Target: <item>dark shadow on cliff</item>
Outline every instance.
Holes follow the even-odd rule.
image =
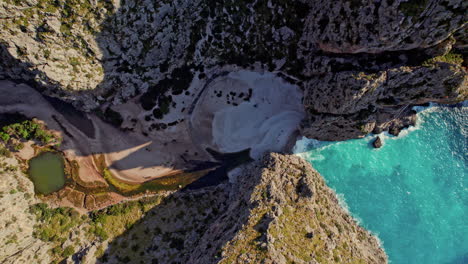
[[[210,150],[214,159],[220,162],[204,165],[191,160],[196,166],[214,166],[219,168],[208,174],[206,179],[190,184],[185,188],[168,196],[158,205],[146,213],[144,217],[131,226],[128,230],[111,241],[103,256],[98,261],[116,263],[187,263],[191,250],[196,247],[199,240],[214,221],[228,209],[229,194],[231,186],[227,182],[220,184],[219,180],[227,181],[226,173],[233,168],[234,163],[238,164],[250,161],[248,153],[249,149],[238,154],[223,154]],[[78,110],[69,103],[53,97],[44,96],[44,98],[74,126],[79,129],[86,135],[91,138],[93,137],[92,126],[86,114]],[[231,225],[223,228],[230,229],[229,234],[215,242],[218,247],[223,246],[235,236],[238,230],[247,219],[249,207],[242,208],[247,211],[236,221],[241,225],[235,225],[235,230]],[[0,46],[1,55],[4,60],[18,65],[22,63],[9,54],[4,46]],[[6,78],[19,84],[26,83],[40,92],[44,91],[42,87],[34,81],[13,80]],[[257,182],[260,177],[251,179],[252,183]],[[112,206],[102,210],[107,212],[112,210]],[[248,190],[244,195],[249,196],[252,190]],[[80,260],[78,256],[73,256],[73,260]],[[36,72],[30,72],[24,74],[39,74]],[[174,262],[170,259],[180,259]]]
[[[118,169],[126,170],[141,167],[164,166],[158,163],[143,166],[137,162],[127,162],[147,153],[146,149],[151,149],[160,148],[160,145],[156,145],[152,142],[154,138],[137,135],[136,132],[122,130],[119,126],[119,122],[114,121],[119,118],[116,113],[109,110],[100,110],[93,113],[86,113],[79,110],[70,103],[58,98],[42,94],[46,89],[40,84],[33,80],[33,76],[43,76],[46,86],[52,86],[56,85],[45,76],[46,75],[38,70],[30,70],[34,66],[23,62],[13,57],[8,51],[5,45],[0,42],[0,56],[2,59],[0,66],[0,73],[7,72],[7,69],[16,69],[22,71],[16,76],[25,76],[26,79],[19,79],[13,80],[7,76],[9,74],[0,75],[0,79],[12,81],[18,84],[24,83],[32,87],[41,94],[41,96],[57,113],[50,113],[49,120],[57,124],[46,124],[49,126],[63,131],[64,141],[78,141],[78,139],[71,134],[77,135],[76,129],[83,134],[79,138],[85,137],[91,140],[95,139],[96,132],[101,134],[101,138],[112,143],[112,136],[106,135],[102,135],[95,124],[90,117],[99,118],[103,121],[108,123],[108,127],[119,133],[126,134],[131,138],[136,137],[141,139],[137,142],[142,145],[142,141],[151,143],[145,148],[132,152],[127,156],[118,161],[124,165],[119,165]],[[171,166],[175,170],[184,170],[193,171],[214,168],[220,165],[216,160],[208,157],[202,157],[198,160],[193,157],[184,157],[186,153],[180,153],[180,162]],[[127,145],[125,149],[120,144],[110,145],[106,152],[92,151],[87,146],[89,143],[85,140],[76,144],[79,148],[80,155],[87,156],[93,154],[101,154],[117,152],[132,148],[139,146],[137,145]],[[60,122],[56,115],[63,116],[68,123]],[[172,141],[165,147],[170,152]],[[28,114],[28,118],[32,118],[36,117],[34,113]],[[118,168],[113,164],[108,164],[112,168]],[[35,102],[24,102],[22,103],[33,104]],[[23,98],[18,98],[20,102]],[[135,164],[132,166],[128,165]]]
[[[126,231],[111,241],[103,256],[98,259],[101,263],[200,263],[192,258],[200,254],[199,247],[203,243],[209,248],[205,254],[212,252],[219,252],[206,257],[212,261],[203,264],[214,263],[220,256],[218,255],[222,248],[237,235],[243,225],[247,223],[251,207],[248,203],[255,186],[260,183],[261,174],[249,176],[249,187],[242,190],[242,194],[234,195],[238,190],[238,186],[228,183],[197,190],[182,190],[163,199],[161,203],[147,212],[144,217],[134,224]],[[210,237],[211,233],[218,234],[221,229],[223,236]],[[108,208],[103,210],[113,210]]]

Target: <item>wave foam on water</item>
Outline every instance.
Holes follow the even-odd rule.
[[[448,106],[442,105],[435,103],[431,103],[427,106],[414,106],[412,109],[418,113],[418,117],[415,125],[401,130],[398,136],[391,135],[386,131],[379,134],[375,134],[371,133],[364,137],[363,139],[369,142],[373,140],[379,135],[383,143],[387,140],[394,140],[401,139],[407,136],[411,133],[420,129],[423,124],[430,113],[444,111],[448,107],[457,108],[461,108],[468,107],[468,100],[452,106]],[[302,139],[298,140],[293,148],[293,153],[306,159],[315,160],[322,160],[326,157],[319,155],[312,156],[307,153],[312,149],[322,150],[329,145],[334,144],[339,144],[342,142],[321,141],[314,139],[310,139],[302,136]],[[464,131],[463,130],[463,134],[468,133],[468,132]]]
[[[435,104],[419,111],[417,124],[402,131],[398,137],[383,133],[378,136],[387,141],[381,149],[373,149],[369,142],[378,135],[370,134],[362,139],[344,141],[338,143],[324,142],[302,138],[294,149],[295,153],[312,163],[314,167],[324,178],[328,186],[332,188],[342,208],[350,213],[354,220],[377,237],[381,245],[385,242],[385,249],[391,262],[396,264],[417,263],[437,264],[444,263],[467,263],[466,252],[468,252],[468,231],[465,220],[468,216],[466,205],[468,198],[467,188],[468,162],[466,154],[468,150],[468,104],[465,102],[456,106],[442,107]]]

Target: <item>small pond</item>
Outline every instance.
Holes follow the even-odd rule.
[[[45,194],[46,195],[59,190],[64,186],[65,182],[64,163],[64,159],[60,154],[51,152],[45,152],[30,160],[29,163],[29,170],[28,172],[34,184],[36,193]]]

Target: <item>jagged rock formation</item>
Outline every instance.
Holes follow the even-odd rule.
[[[73,101],[82,109],[107,108],[106,102],[120,104],[138,95],[143,109],[160,113],[160,109],[187,88],[194,77],[211,78],[210,72],[219,66],[231,64],[246,68],[258,65],[300,85],[306,92],[305,108],[310,113],[302,127],[303,134],[317,139],[336,140],[359,137],[375,129],[379,131],[402,122],[393,119],[409,116],[409,112],[399,113],[403,106],[430,101],[452,103],[466,98],[466,70],[456,65],[463,63],[456,59],[443,59],[452,48],[453,40],[448,40],[452,35],[460,41],[455,51],[465,53],[463,44],[466,37],[466,1],[458,0],[396,1],[340,1],[336,2],[311,1],[204,1],[200,0],[156,1],[86,1],[85,5],[71,0],[62,2],[29,0],[25,1],[6,1],[0,4],[0,12],[3,22],[0,73],[7,78],[37,81],[49,94]],[[318,131],[326,123],[329,127]]]
[[[389,51],[407,50],[430,47],[448,38],[453,31],[461,27],[466,21],[465,11],[468,5],[463,1],[456,1],[422,0],[410,1],[392,0],[374,1],[370,0],[360,1],[345,1],[324,2],[320,1],[306,1],[314,7],[315,12],[308,17],[304,32],[303,41],[324,51],[335,53],[378,53]]]
[[[237,178],[238,183],[230,194],[227,207],[223,212],[209,227],[194,250],[189,262],[196,263],[320,263],[344,262],[385,263],[387,258],[375,238],[359,226],[341,207],[333,191],[326,186],[322,177],[307,162],[296,156],[282,155],[273,153],[268,155],[261,161],[248,166]],[[228,241],[225,245],[222,241]]]
[[[75,0],[58,1],[46,0],[5,0],[0,3],[0,78],[32,83],[43,93],[72,102],[79,109],[112,115],[130,131],[136,127],[151,128],[154,123],[175,108],[175,98],[196,97],[187,91],[192,82],[197,82],[202,87],[226,71],[243,69],[272,72],[303,89],[306,117],[299,128],[302,135],[322,140],[343,140],[389,129],[395,135],[401,127],[411,125],[415,119],[410,106],[430,102],[454,103],[468,98],[466,64],[466,13],[468,2],[461,0],[372,1],[264,0],[179,0],[175,1]],[[150,212],[130,231],[113,241],[99,261],[123,262],[132,260],[193,263],[250,263],[264,261],[278,263],[320,263],[361,261],[367,263],[385,263],[386,259],[375,238],[358,226],[339,205],[333,193],[309,164],[296,157],[272,154],[264,159],[246,167],[235,182],[195,192],[179,192]],[[101,240],[86,243],[68,262],[94,262]],[[128,103],[123,119],[114,109]],[[7,245],[2,253],[8,256],[15,253],[13,247]],[[170,125],[157,123],[157,130],[171,130]],[[10,239],[11,231],[3,231],[2,235]],[[139,240],[133,237],[144,237],[144,243],[136,244]],[[31,236],[25,233],[26,243]],[[19,199],[12,193],[14,202]]]
[[[176,193],[148,212],[142,220],[131,228],[129,232],[111,242],[106,252],[98,261],[104,263],[121,263],[131,260],[132,263],[249,263],[333,263],[386,263],[386,256],[375,237],[359,226],[340,205],[333,191],[326,186],[324,180],[307,162],[296,156],[272,153],[267,155],[261,160],[246,166],[238,173],[234,183],[228,183],[194,192],[186,192]],[[89,260],[84,263],[94,263],[92,256],[99,245],[95,245],[78,252],[76,258]]]
[[[321,140],[342,140],[359,137],[374,131],[379,133],[409,115],[413,115],[410,105],[423,104],[430,102],[451,103],[462,101],[468,98],[466,71],[458,65],[454,65],[443,62],[439,62],[427,67],[400,67],[369,74],[355,71],[345,71],[337,73],[330,73],[313,79],[305,83],[306,89],[304,103],[310,114],[301,127],[303,135]],[[411,123],[411,117],[409,122],[403,122],[402,127]]]

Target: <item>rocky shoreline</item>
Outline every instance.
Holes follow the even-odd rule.
[[[80,220],[67,210],[32,207],[39,201],[28,187],[20,192],[33,198],[19,203],[22,212],[12,212],[1,218],[4,227],[11,225],[9,217],[14,214],[30,226],[22,239],[13,239],[11,232],[2,232],[0,238],[7,246],[0,248],[0,261],[12,264],[40,259],[44,263],[65,259],[69,263],[118,263],[140,260],[146,263],[242,263],[261,262],[284,263],[321,263],[344,262],[386,263],[387,259],[376,239],[358,225],[339,205],[333,193],[309,164],[295,156],[271,153],[290,150],[291,139],[299,135],[320,140],[339,141],[387,131],[393,135],[416,121],[412,106],[430,102],[455,103],[468,99],[466,14],[467,2],[460,0],[436,1],[346,1],[227,1],[189,0],[163,1],[91,1],[10,0],[0,3],[0,95],[0,113],[20,113],[40,120],[64,139],[60,148],[69,162],[77,164],[75,183],[92,184],[98,181],[114,188],[104,195],[99,191],[87,196],[82,189],[69,186],[56,194],[58,199],[80,200],[63,205],[74,206],[81,203],[88,212]],[[231,171],[232,178],[217,185],[191,190],[181,189],[220,166],[215,153],[247,151],[272,138],[278,142],[268,142],[252,157],[256,160]],[[2,210],[6,212],[8,204],[18,202],[18,193],[10,190],[23,175],[10,167],[15,161],[9,157],[0,157],[6,162],[2,168]],[[69,238],[60,236],[48,241],[52,219],[62,219],[67,213],[73,222]],[[260,78],[250,80],[234,77],[244,71],[268,77],[279,98],[268,97],[268,89],[259,89]],[[278,112],[287,107],[288,120],[298,117],[301,121],[290,125],[288,134],[268,135],[282,121]],[[244,111],[245,120],[234,120],[236,111],[252,99],[252,108],[269,105],[260,118],[256,109]],[[127,201],[121,193],[136,193],[156,199],[146,202]],[[247,132],[242,130],[242,125],[263,119],[270,121],[256,124]],[[287,86],[297,87],[300,96],[280,90]],[[195,170],[201,163],[212,167]],[[227,108],[233,109],[229,115],[221,116]],[[60,107],[64,101],[75,108]],[[36,215],[27,211],[28,207],[35,208]],[[40,217],[52,212],[53,218]],[[42,235],[32,234],[40,229]]]

